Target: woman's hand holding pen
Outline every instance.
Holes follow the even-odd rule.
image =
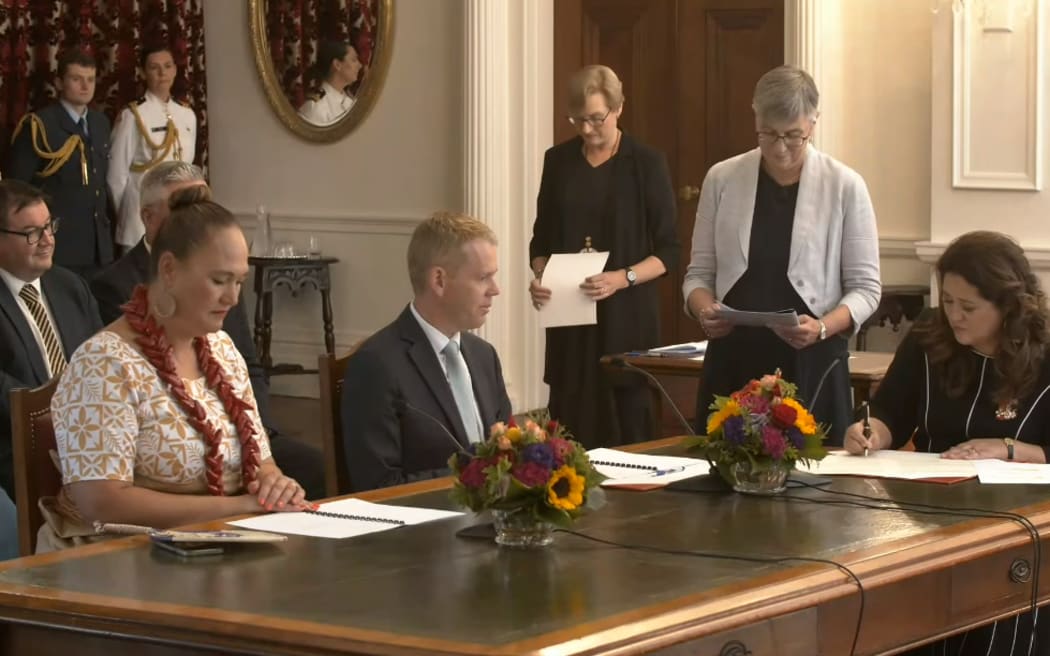
[[[876,451],[889,448],[892,443],[889,428],[879,419],[872,417],[870,421],[870,436],[865,436],[865,421],[857,422],[848,427],[845,434],[843,446],[850,453],[854,455],[867,455]]]

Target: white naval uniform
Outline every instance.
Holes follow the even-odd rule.
[[[299,113],[302,118],[316,125],[326,126],[335,123],[346,115],[353,106],[355,99],[344,92],[332,86],[327,82],[323,82],[322,87],[323,94],[320,98],[307,100],[299,109]]]
[[[130,166],[146,164],[156,158],[160,153],[149,146],[141,134],[135,117],[130,108],[125,107],[121,112],[111,134],[110,158],[107,181],[111,196],[116,207],[118,216],[116,234],[117,243],[127,247],[136,245],[145,233],[140,213],[140,181],[145,172],[133,172]],[[165,139],[169,115],[177,129],[177,141],[164,159],[194,162],[197,120],[193,110],[173,100],[165,102],[147,91],[145,96],[136,101],[136,108],[154,146],[160,145]]]

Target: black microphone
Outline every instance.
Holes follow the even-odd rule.
[[[827,378],[832,371],[845,357],[848,358],[849,354],[848,353],[837,355],[825,370],[819,380],[814,393],[809,403],[811,409],[814,407],[824,384]]]
[[[441,430],[443,435],[447,436],[458,452],[472,457],[470,453],[464,449],[461,443],[449,430],[445,424],[435,417],[409,403],[404,398],[397,398],[394,403],[394,409],[398,414],[402,414],[407,410],[415,413],[427,419],[437,425]]]
[[[668,402],[676,417],[681,424],[686,430],[687,435],[691,436],[695,436],[695,432],[693,427],[686,419],[676,404],[660,381],[650,372],[628,361],[623,356],[614,356],[610,361],[613,366],[632,370],[638,372],[649,380],[659,391],[664,399]]]

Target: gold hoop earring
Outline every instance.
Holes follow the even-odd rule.
[[[177,308],[177,302],[175,298],[167,289],[159,291],[154,299],[153,308],[154,315],[162,319],[167,319],[173,316]]]

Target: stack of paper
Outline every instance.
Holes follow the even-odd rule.
[[[631,453],[612,449],[598,448],[588,451],[588,456],[591,462],[600,473],[608,477],[602,484],[603,487],[621,488],[645,490],[663,487],[672,482],[709,473],[709,464],[704,460],[686,457],[662,456]]]
[[[799,463],[798,470],[819,476],[836,475],[851,475],[915,480],[924,479],[939,479],[958,480],[971,478],[977,475],[976,463],[983,461],[943,459],[936,453],[925,453],[889,450],[879,450],[867,456],[849,454],[844,451],[833,452],[820,461],[811,461],[807,467]]]
[[[644,353],[649,356],[666,357],[685,357],[687,358],[705,355],[708,342],[706,340],[697,342],[689,342],[650,349]]]
[[[298,512],[276,513],[233,521],[229,523],[244,528],[281,533],[330,538],[345,538],[383,531],[405,525],[412,525],[462,515],[458,512],[372,503],[354,498],[349,498],[322,504],[317,512]]]
[[[983,484],[1050,484],[1050,464],[1021,463],[996,460],[981,460],[975,462],[978,479]]]

